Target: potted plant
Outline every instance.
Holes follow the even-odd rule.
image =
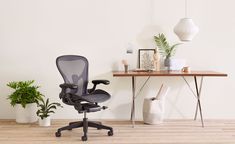
[[[164,57],[165,57],[164,64],[167,68],[168,66],[168,70],[171,70],[172,64],[174,63],[172,59],[172,55],[173,57],[176,51],[176,47],[182,43],[178,43],[171,46],[167,41],[167,40],[164,34],[163,33],[161,34],[157,35],[159,36],[154,36],[154,39],[156,43],[160,54]]]
[[[58,107],[62,107],[60,103],[51,103],[49,102],[49,98],[47,98],[46,103],[43,98],[37,103],[37,105],[39,108],[36,113],[38,117],[39,116],[40,117],[39,121],[39,125],[42,126],[50,126],[51,124],[50,114],[52,113],[56,113],[53,111]]]
[[[37,108],[37,104],[36,103],[41,99],[43,95],[38,91],[39,86],[33,86],[34,80],[29,80],[31,81],[26,81],[10,82],[6,85],[9,87],[15,90],[14,91],[14,92],[8,96],[8,98],[11,102],[10,103],[14,108],[15,106],[16,116],[16,122],[19,123],[29,123],[36,122],[38,119],[36,115]]]

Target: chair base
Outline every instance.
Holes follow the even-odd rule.
[[[71,122],[70,122],[68,126],[65,126],[61,128],[59,128],[55,134],[56,137],[60,137],[61,135],[61,131],[67,130],[71,130],[77,128],[83,127],[83,129],[84,135],[81,137],[82,141],[86,141],[87,139],[87,135],[88,127],[98,128],[97,129],[99,130],[104,129],[109,130],[108,132],[108,136],[112,136],[113,135],[113,131],[112,127],[106,126],[101,124],[101,122],[96,122],[90,121],[89,122],[87,118],[83,118],[83,121]]]

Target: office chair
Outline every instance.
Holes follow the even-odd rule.
[[[61,131],[68,130],[73,130],[71,129],[82,127],[84,134],[81,138],[83,142],[87,140],[87,135],[88,127],[91,127],[99,129],[104,129],[108,130],[108,136],[113,136],[113,131],[112,127],[106,126],[101,124],[101,122],[94,122],[90,121],[86,118],[86,114],[90,112],[96,112],[108,108],[105,106],[99,106],[98,103],[104,102],[110,98],[110,94],[105,91],[100,89],[96,89],[97,84],[103,84],[108,85],[110,81],[106,80],[92,80],[93,88],[87,90],[88,80],[88,61],[85,57],[81,56],[71,55],[66,55],[60,56],[56,59],[56,64],[59,71],[63,78],[64,82],[63,84],[60,84],[61,89],[62,89],[59,95],[60,99],[62,99],[63,103],[73,106],[79,113],[83,113],[84,115],[83,121],[74,122],[70,122],[69,125],[58,129],[55,134],[56,138],[61,136]]]

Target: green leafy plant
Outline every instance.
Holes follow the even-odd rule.
[[[40,100],[37,104],[39,108],[40,107],[40,109],[38,109],[37,113],[36,111],[37,117],[38,115],[41,119],[46,118],[49,116],[50,116],[51,113],[55,113],[54,110],[58,107],[62,107],[60,103],[54,103],[56,102],[52,103],[49,103],[49,98],[47,98],[46,103],[43,98],[41,99]]]
[[[160,54],[161,54],[167,59],[171,58],[175,53],[176,49],[177,46],[181,44],[182,43],[178,43],[171,46],[170,45],[167,41],[167,40],[164,34],[163,33],[161,34],[157,35],[159,36],[154,36],[154,39],[157,45],[157,46],[159,49]]]
[[[39,86],[33,86],[34,80],[29,80],[31,81],[24,81],[14,82],[10,82],[6,85],[9,87],[15,90],[12,94],[9,95],[7,99],[8,99],[12,102],[9,103],[14,107],[17,104],[21,104],[24,109],[26,105],[26,104],[35,103],[36,103],[42,98],[43,94],[41,94],[38,90]]]

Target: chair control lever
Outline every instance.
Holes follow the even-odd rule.
[[[103,111],[104,110],[108,108],[107,106],[102,106]]]

